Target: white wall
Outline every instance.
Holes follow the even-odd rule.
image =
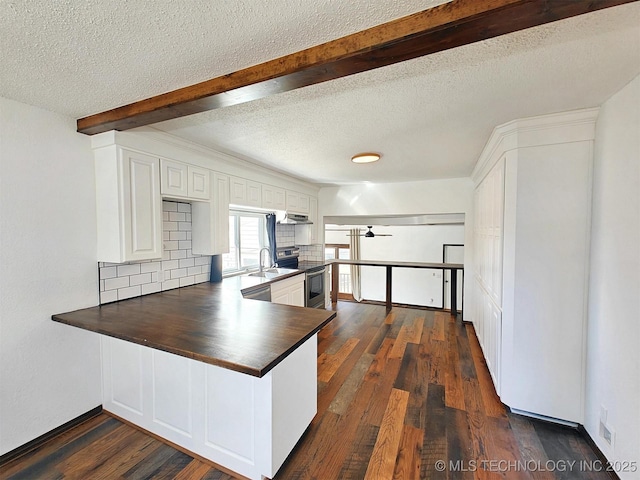
[[[326,216],[428,214],[447,213],[465,213],[464,235],[465,253],[465,321],[472,310],[471,288],[468,283],[473,277],[472,239],[473,227],[473,181],[469,178],[450,179],[384,184],[369,184],[322,188],[319,193],[319,220]],[[396,301],[401,301],[399,296]]]
[[[4,454],[101,404],[98,335],[50,321],[53,314],[98,304],[94,167],[88,137],[75,133],[75,123],[72,119],[0,97],[0,454]]]
[[[587,365],[586,412],[585,428],[610,460],[631,461],[640,462],[640,77],[636,77],[633,81],[603,104],[598,118],[595,143],[591,256]],[[613,450],[599,435],[600,406],[608,409],[608,423],[614,428],[616,435]],[[619,475],[623,479],[640,478],[640,473],[623,473]]]

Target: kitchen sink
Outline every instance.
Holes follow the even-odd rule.
[[[265,269],[261,272],[257,272],[251,273],[247,276],[259,277],[271,279],[281,276],[300,271],[296,269],[280,268],[268,268],[270,269]]]

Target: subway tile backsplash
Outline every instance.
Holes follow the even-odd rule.
[[[295,225],[291,224],[290,225],[284,224],[276,224],[276,243],[277,247],[287,247],[295,245]]]
[[[278,247],[292,246],[295,245],[295,225],[277,224],[276,227],[276,243]],[[298,245],[300,249],[300,254],[299,261],[324,261],[324,254],[323,245],[318,244],[316,245]]]
[[[299,261],[304,261],[319,262],[324,260],[324,249],[322,244],[315,244],[313,245],[299,246],[300,252]]]
[[[102,304],[171,289],[209,281],[210,273],[211,256],[193,255],[191,251],[191,205],[187,203],[163,201],[163,256],[162,260],[130,262],[123,264],[115,264],[99,262],[100,303]]]

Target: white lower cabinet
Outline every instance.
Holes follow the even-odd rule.
[[[262,378],[252,376],[107,336],[101,336],[103,395],[104,409],[187,450],[251,479],[273,478],[310,423],[317,411],[317,335],[313,335]]]
[[[305,273],[300,274],[283,280],[281,280],[271,284],[271,302],[274,303],[305,307]]]
[[[160,159],[155,157],[121,148],[115,145],[111,145],[95,150],[96,197],[98,242],[97,249],[97,261],[118,263],[143,260],[158,259],[162,257],[162,203],[160,189]]]

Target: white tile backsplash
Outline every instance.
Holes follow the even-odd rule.
[[[276,243],[277,247],[282,247],[293,246],[295,243],[295,225],[277,224],[276,227]]]
[[[277,224],[276,227],[276,241],[277,247],[295,246],[295,225]],[[300,250],[300,254],[299,261],[324,261],[324,252],[322,243],[316,245],[311,245],[299,246]]]
[[[318,244],[314,245],[309,245],[299,246],[300,252],[299,261],[306,261],[319,262],[324,260],[324,249],[322,244]]]
[[[211,256],[192,255],[191,247],[191,207],[190,203],[163,201],[163,261],[157,260],[116,264],[99,262],[100,303],[103,304],[138,296],[209,281],[210,273]],[[295,236],[293,226],[285,226],[291,228],[291,236]],[[287,245],[293,245],[293,239]]]

